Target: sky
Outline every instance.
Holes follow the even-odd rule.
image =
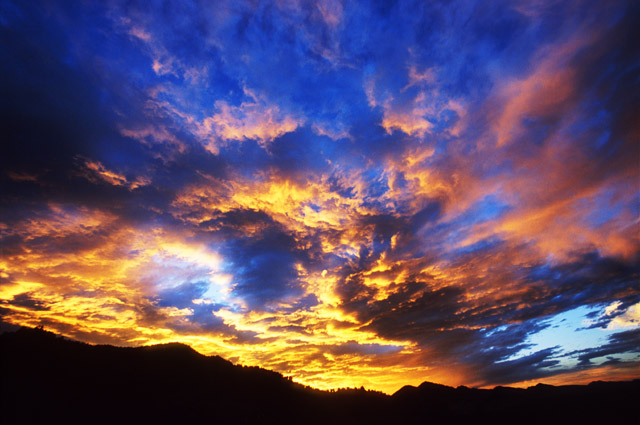
[[[217,1],[4,1],[0,3],[1,208],[0,213],[0,316],[4,326],[38,326],[87,343],[135,346],[178,341],[241,364],[262,366],[317,388],[364,387],[389,393],[424,381],[480,387],[579,383],[640,378],[640,25],[640,3],[633,1]]]

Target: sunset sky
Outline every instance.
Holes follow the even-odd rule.
[[[0,2],[1,207],[0,214],[0,315],[4,325],[37,326],[88,343],[134,346],[177,341],[241,364],[262,366],[317,388],[364,387],[389,392],[427,380],[449,385],[483,386],[579,383],[640,378],[640,2],[634,1],[231,1],[4,1]]]

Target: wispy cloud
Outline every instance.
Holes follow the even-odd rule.
[[[248,89],[244,87],[244,93],[248,100],[243,102],[238,106],[233,106],[224,101],[216,101],[214,105],[216,113],[204,119],[198,126],[198,133],[204,139],[208,140],[207,146],[213,153],[217,153],[216,145],[231,140],[238,140],[255,139],[264,147],[275,138],[294,131],[304,120],[282,112],[276,104],[270,104],[267,100]]]

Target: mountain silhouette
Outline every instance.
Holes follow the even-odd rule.
[[[417,387],[405,386],[392,396],[362,389],[345,389],[334,391],[320,391],[296,383],[278,373],[255,367],[238,366],[217,356],[203,356],[184,344],[175,343],[133,348],[102,345],[94,346],[66,339],[40,329],[22,328],[0,335],[1,416],[3,424],[42,424],[50,422],[96,424],[418,424],[463,423],[467,424],[610,423],[637,415],[635,404],[640,398],[640,380],[625,382],[595,382],[585,386],[559,386],[539,385],[526,389],[499,387],[489,390],[461,387],[455,388],[426,382]]]

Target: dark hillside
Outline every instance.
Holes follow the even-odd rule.
[[[291,424],[500,423],[609,423],[636,414],[635,404],[640,398],[640,381],[609,383],[599,382],[584,386],[555,387],[540,385],[525,390],[501,387],[491,390],[449,387],[425,382],[418,387],[405,387],[392,396],[365,390],[345,390],[325,392],[304,387],[289,380],[277,373],[254,367],[237,366],[217,356],[207,357],[180,343],[134,348],[89,345],[64,339],[46,331],[23,328],[15,332],[0,335],[0,353],[2,384],[2,422],[8,424],[46,423],[56,420],[66,423],[100,424],[149,423],[204,424]]]
[[[255,367],[236,366],[217,356],[207,357],[182,344],[171,344],[134,348],[89,345],[64,339],[46,331],[23,328],[16,332],[0,335],[2,380],[2,416],[10,423],[47,423],[53,418],[63,418],[66,423],[159,423],[202,424],[229,423],[237,424],[274,423],[323,423],[346,408],[359,416],[379,399],[387,397],[382,394],[355,390],[329,393],[303,387],[274,372]]]

